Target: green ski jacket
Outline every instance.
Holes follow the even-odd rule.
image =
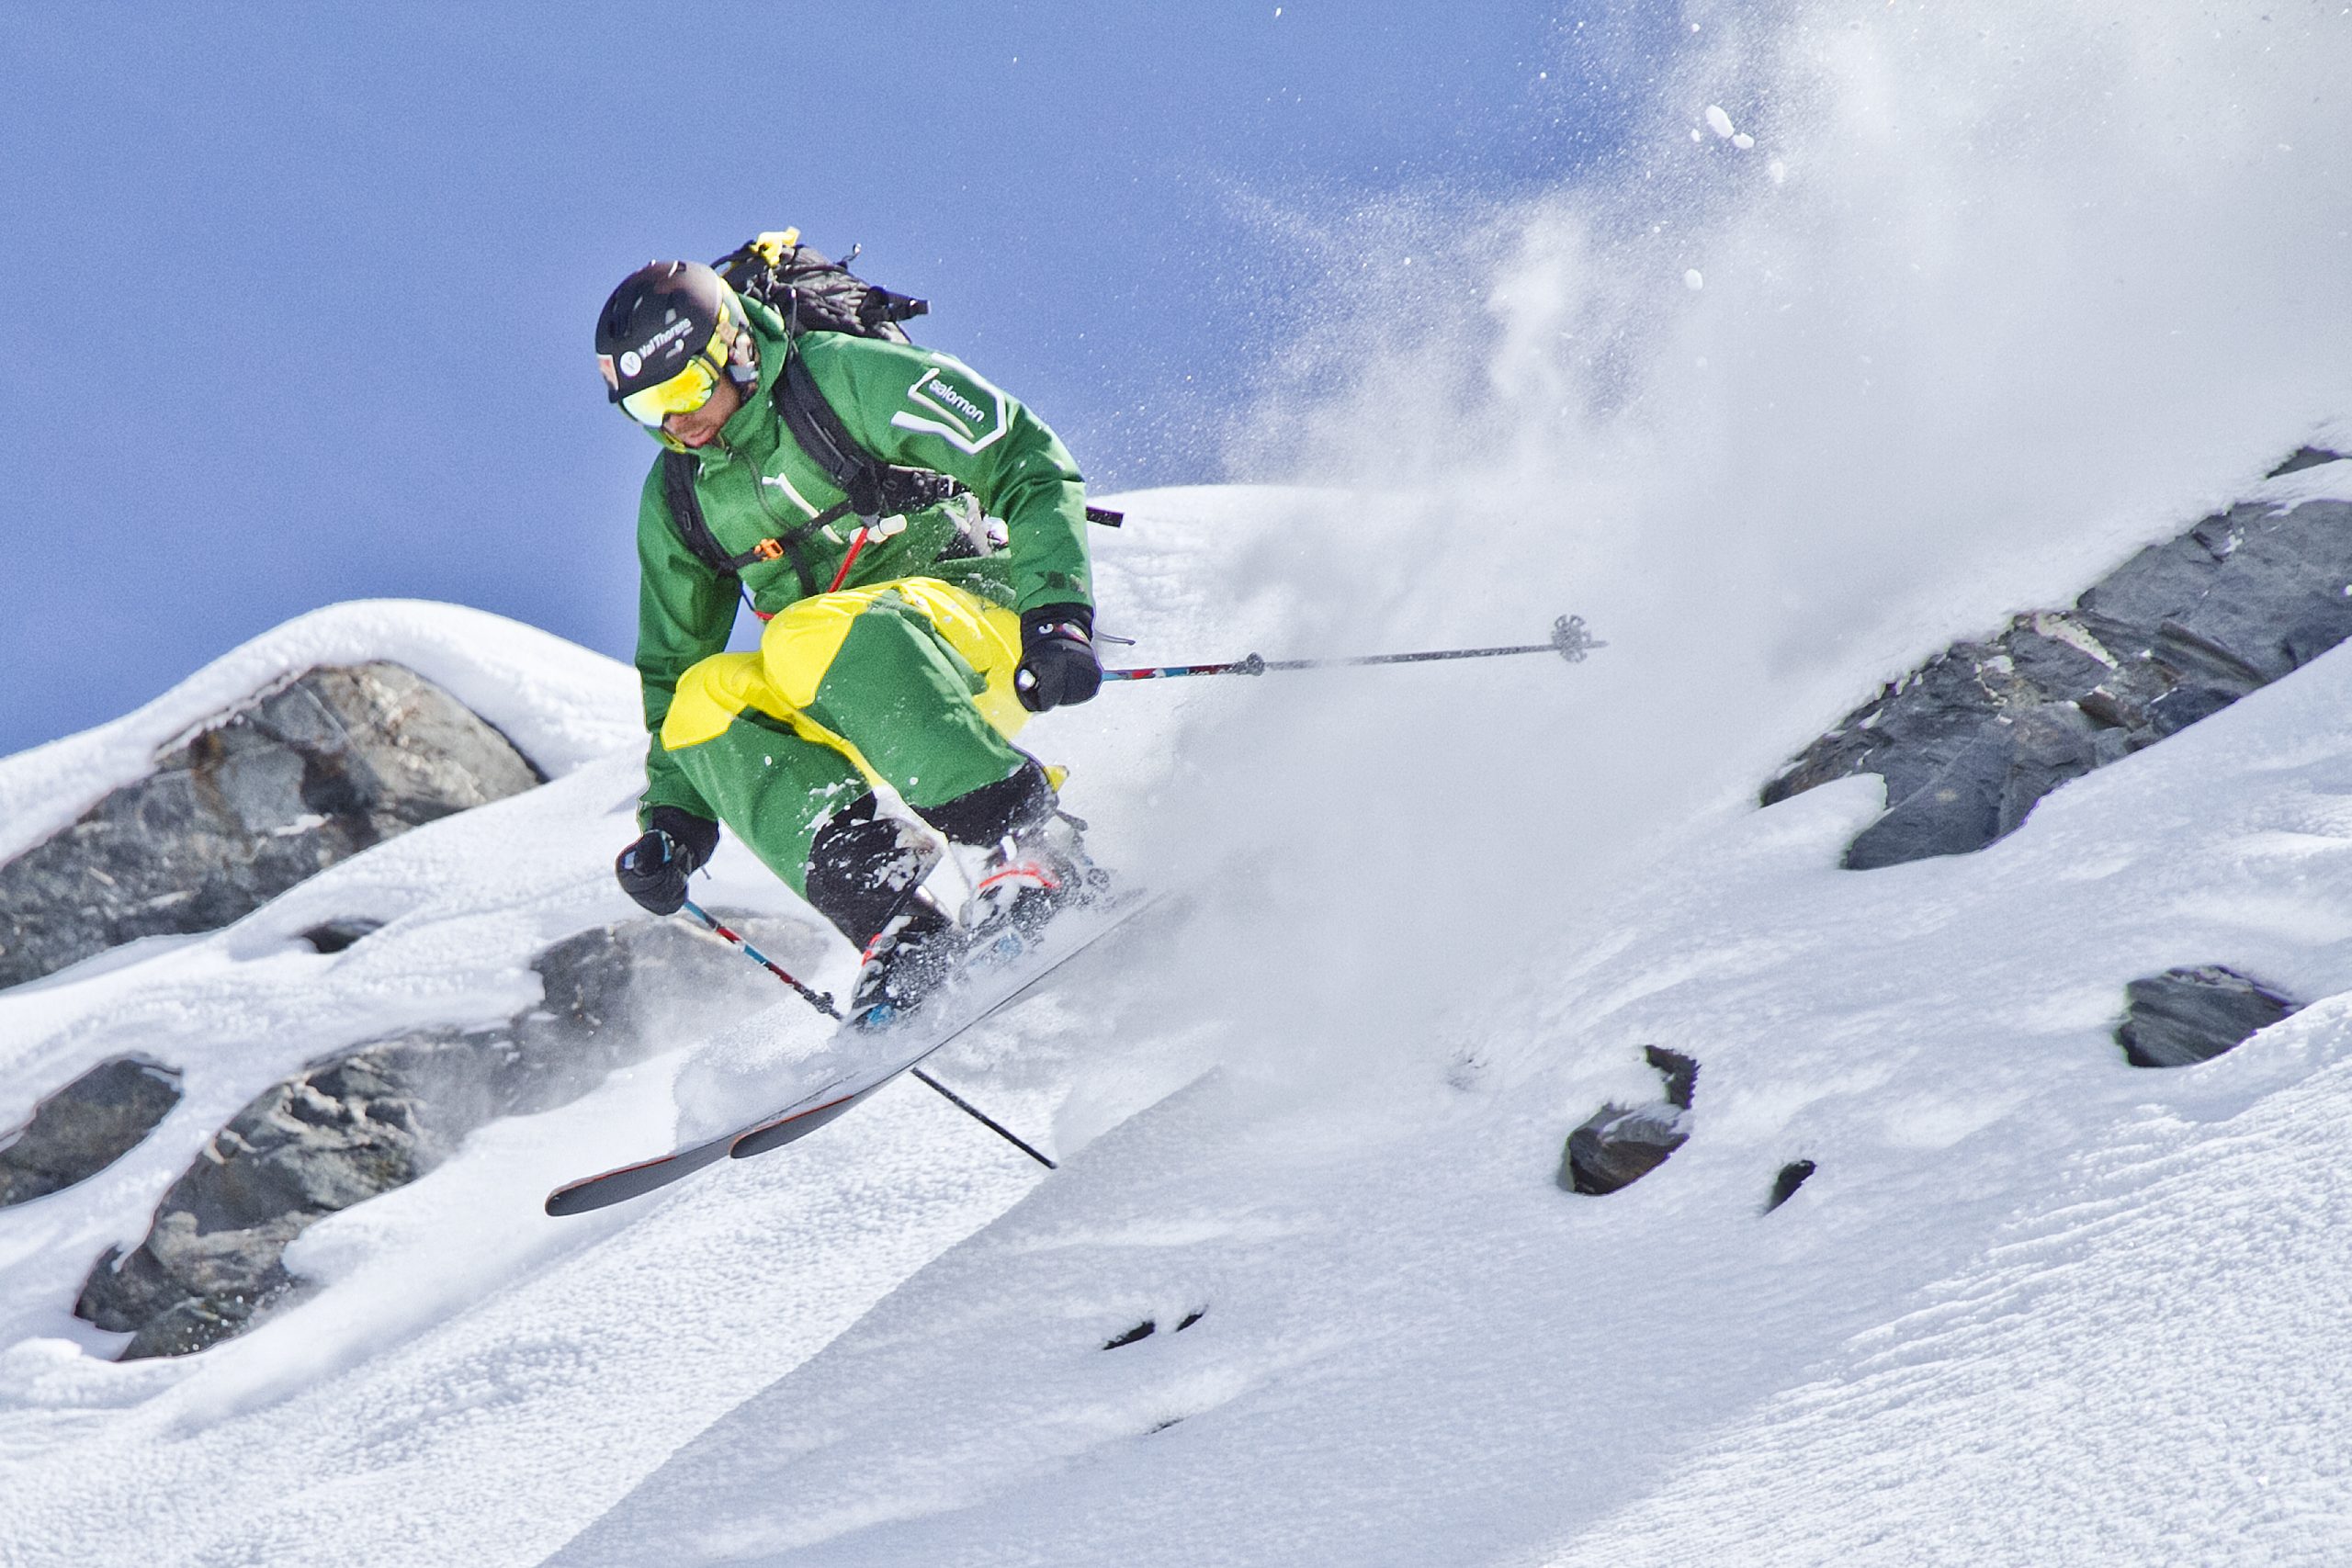
[[[967,549],[960,499],[909,514],[902,530],[866,541],[841,586],[848,589],[910,576],[934,576],[1018,612],[1053,604],[1092,604],[1081,476],[1059,439],[1030,412],[950,355],[894,343],[831,333],[807,333],[793,344],[780,317],[756,301],[743,301],[762,352],[760,383],[710,446],[697,450],[696,492],[709,530],[730,556],[804,524],[844,497],[790,434],[769,395],[789,353],[797,353],[849,434],[883,462],[942,473],[965,484],[985,515],[1004,522],[1009,546],[966,558],[940,558]],[[739,607],[732,580],[719,576],[688,549],[673,522],[658,460],[642,486],[637,539],[641,570],[637,660],[650,738],[642,812],[667,804],[707,818],[714,814],[662,747],[659,735],[681,675],[700,660],[725,650]],[[788,558],[747,564],[740,578],[756,610],[770,615],[804,596],[802,580]],[[847,516],[809,536],[804,550],[819,592],[825,591],[849,552],[858,524]]]

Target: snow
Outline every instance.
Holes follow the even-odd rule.
[[[1050,1177],[905,1080],[813,1138],[603,1214],[554,1222],[537,1204],[557,1182],[667,1144],[682,1083],[723,1043],[683,1042],[565,1109],[492,1125],[424,1180],[314,1226],[289,1257],[318,1293],[197,1359],[122,1365],[65,1307],[105,1244],[135,1240],[159,1191],[244,1098],[321,1052],[404,1022],[494,1018],[529,999],[528,955],[559,934],[623,914],[606,863],[626,831],[635,739],[536,792],[419,829],[332,870],[228,931],[0,998],[12,1108],[131,1041],[187,1071],[188,1100],[145,1145],[90,1183],[0,1214],[0,1536],[12,1565],[100,1561],[132,1538],[144,1562],[1652,1562],[2211,1559],[2256,1542],[2275,1562],[2328,1562],[2352,1544],[2329,1502],[2352,1477],[2334,1415],[2352,1391],[2329,1334],[2352,1292],[2336,1234],[2348,1183],[2327,1152],[2352,1099],[2352,650],[2342,650],[2177,737],[2061,791],[1982,854],[1849,874],[1836,857],[1880,803],[1868,778],[1699,823],[1619,893],[1555,919],[1521,957],[1432,1007],[1400,953],[1453,973],[1438,932],[1291,929],[1308,975],[1255,957],[1298,895],[1239,869],[1194,832],[1218,791],[1175,763],[1184,725],[1292,724],[1315,676],[1148,684],[1036,727],[1111,857],[1186,889],[1159,953],[1092,971],[945,1053],[940,1073],[1064,1161]],[[1137,495],[1100,570],[1141,661],[1297,649],[1284,594],[1216,603],[1201,586],[1354,508],[1336,494],[1200,490]],[[2234,964],[2315,1004],[2211,1064],[2163,1073],[2129,1068],[2109,1036],[2125,981],[2174,964]],[[1599,1105],[1656,1099],[1647,1043],[1699,1059],[1691,1142],[1635,1187],[1596,1200],[1554,1185],[1564,1134]],[[297,951],[290,934],[328,913],[392,920],[334,958]],[[795,906],[730,851],[706,900]],[[1517,701],[1569,693],[1609,652],[1573,671],[1530,662]],[[814,1050],[819,1021],[784,1005],[744,1029]],[[1780,1211],[1760,1213],[1777,1171],[1802,1157],[1818,1170]],[[552,685],[578,655],[546,651],[512,679]],[[1413,673],[1433,694],[1467,690],[1458,670]]]
[[[2326,1333],[2352,1293],[2352,1267],[2330,1243],[2348,1189],[2321,1131],[2352,1109],[2352,884],[2344,879],[2352,748],[2326,731],[2352,681],[2343,652],[2193,731],[2054,795],[2018,836],[1980,855],[1859,875],[1834,869],[1841,844],[1878,804],[1870,780],[1826,788],[1732,825],[1663,864],[1637,903],[1595,912],[1607,943],[1547,977],[1548,1003],[1514,1027],[1490,1016],[1476,1058],[1363,1095],[1340,1082],[1312,1110],[1210,1081],[1101,1140],[1018,1208],[944,1257],[818,1357],[713,1427],[556,1562],[1138,1562],[1318,1561],[1820,1562],[1824,1550],[1886,1562],[2209,1560],[2228,1551],[2256,1474],[2278,1561],[2331,1561],[2346,1540],[2309,1516],[2352,1463],[2327,1418],[2349,1390]],[[2211,1065],[2158,1075],[2126,1066],[2109,1035],[2126,979],[2196,960],[2233,962],[2326,1000]],[[1605,1200],[1566,1196],[1549,1183],[1565,1129],[1607,1098],[1657,1095],[1637,1047],[1657,1041],[1699,1057],[1694,1141],[1646,1181]],[[1135,1321],[1206,1307],[1195,1328],[1108,1352],[1098,1347]],[[1782,1210],[1758,1214],[1778,1168],[1803,1156],[1820,1169]],[[2199,1463],[2227,1463],[2214,1488],[2157,1484]],[[1253,1030],[1238,1016],[1225,1024],[1242,1056]]]

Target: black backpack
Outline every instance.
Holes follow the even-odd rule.
[[[856,245],[838,263],[801,243],[797,229],[763,233],[716,263],[713,268],[740,294],[764,303],[782,316],[795,337],[804,331],[831,331],[906,344],[911,341],[899,323],[928,313],[928,301],[865,283],[848,269],[863,248]]]
[[[944,474],[887,464],[858,444],[825,399],[797,353],[790,353],[772,389],[773,402],[794,438],[846,498],[778,537],[764,539],[739,556],[726,552],[709,530],[695,491],[695,460],[687,453],[667,450],[662,457],[664,492],[678,533],[691,552],[720,577],[734,576],[752,562],[789,558],[806,597],[819,591],[804,546],[814,533],[844,516],[855,516],[864,524],[934,505],[964,489]],[[837,262],[801,243],[797,228],[762,233],[712,265],[739,294],[766,305],[781,315],[794,341],[806,332],[836,332],[905,344],[911,342],[899,323],[928,312],[928,301],[868,284],[848,270],[862,246]],[[1088,519],[1116,526],[1121,514],[1090,506]]]

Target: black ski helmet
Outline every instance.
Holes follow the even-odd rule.
[[[656,262],[632,272],[609,296],[600,313],[594,340],[598,361],[613,403],[647,388],[658,386],[679,374],[694,357],[712,349],[723,321],[733,327],[729,338],[749,325],[735,294],[710,266],[690,261]],[[727,368],[729,357],[723,346],[715,350],[714,370]]]

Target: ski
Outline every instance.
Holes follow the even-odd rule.
[[[888,1055],[885,1060],[836,1077],[782,1109],[743,1125],[661,1156],[566,1183],[548,1194],[545,1212],[559,1218],[607,1207],[659,1189],[727,1157],[744,1158],[786,1145],[826,1125],[960,1036],[1024,998],[1067,964],[1163,900],[1161,894],[1147,890],[1092,909],[1074,909],[1047,926],[1034,962],[1013,961],[999,972],[976,975],[941,1001],[946,1011],[925,1026],[921,1014],[908,1040],[879,1036],[871,1044]]]

